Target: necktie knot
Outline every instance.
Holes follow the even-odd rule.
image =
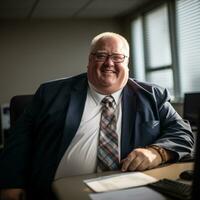
[[[114,99],[111,95],[109,96],[104,97],[102,101],[100,102],[104,105],[102,106],[106,106],[108,108],[113,108],[113,110],[116,104]]]

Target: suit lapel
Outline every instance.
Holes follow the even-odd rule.
[[[123,91],[122,102],[122,121],[121,140],[121,159],[125,158],[130,151],[132,147],[132,145],[130,145],[134,143],[134,141],[130,141],[134,139],[135,138],[131,135],[136,134],[134,133],[133,132],[135,125],[135,121],[137,113],[136,100],[136,94],[132,87],[131,89],[127,83]]]
[[[70,98],[67,113],[66,111],[66,115],[63,133],[60,150],[58,157],[58,160],[60,160],[71,142],[76,133],[78,128],[80,124],[81,119],[83,112],[87,94],[87,89],[88,85],[87,83],[87,79],[84,79],[77,84],[72,91],[69,98]]]

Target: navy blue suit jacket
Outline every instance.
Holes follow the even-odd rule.
[[[4,152],[0,158],[0,187],[25,187],[28,185],[38,188],[45,185],[50,185],[53,180],[58,164],[73,138],[79,126],[81,119],[86,99],[88,85],[87,74],[82,74],[77,76],[65,79],[45,83],[40,86],[35,95],[32,102],[18,121],[15,128],[11,131],[11,135],[6,144]],[[136,81],[129,79],[123,90],[122,97],[122,115],[121,150],[122,159],[126,157],[135,147],[144,147],[150,144],[154,143],[174,152],[177,160],[191,153],[193,142],[193,137],[189,125],[183,121],[179,115],[175,111],[169,102],[170,98],[166,89],[144,83],[140,83]]]

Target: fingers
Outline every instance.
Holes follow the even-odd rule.
[[[126,158],[121,161],[122,165],[121,171],[125,172],[126,171],[137,171],[135,170],[141,171],[153,168],[157,166],[161,163],[161,160],[160,155],[156,152],[149,149],[143,148],[138,148],[131,152]]]
[[[122,171],[124,172],[128,170],[130,165],[134,160],[136,157],[136,155],[134,151],[130,153],[127,158],[126,158],[121,161],[122,165]]]

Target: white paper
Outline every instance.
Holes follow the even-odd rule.
[[[135,188],[129,189],[116,191],[101,193],[94,193],[89,195],[90,199],[95,200],[131,200],[135,199],[136,200],[165,200],[168,198],[163,195],[155,191],[150,188],[146,187],[137,187],[139,188]]]
[[[84,181],[87,185],[89,187],[94,191],[97,192],[103,192],[107,191],[123,189],[133,187],[145,185],[157,181],[155,178],[140,172],[127,172],[129,173],[124,173],[116,174],[109,176],[104,176],[102,177],[85,180]]]

